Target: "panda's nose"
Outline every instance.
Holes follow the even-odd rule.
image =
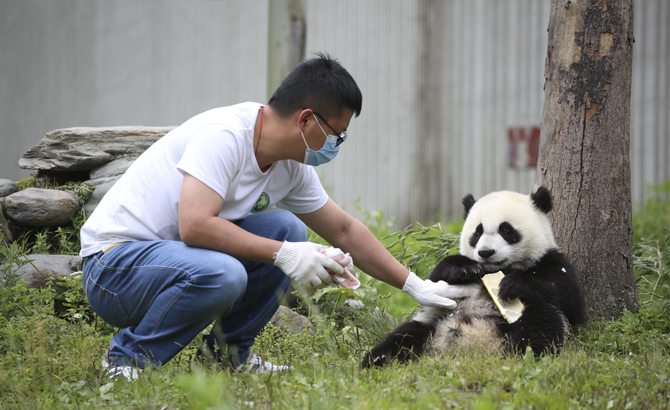
[[[483,259],[487,259],[489,258],[495,254],[495,250],[481,250],[479,252],[478,250],[479,257],[480,255]]]

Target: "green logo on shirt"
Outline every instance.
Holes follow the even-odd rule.
[[[258,199],[251,211],[251,213],[256,213],[261,212],[265,210],[269,207],[270,201],[269,195],[265,192],[263,192]]]

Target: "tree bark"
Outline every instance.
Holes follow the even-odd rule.
[[[625,310],[636,311],[638,302],[633,270],[630,159],[630,103],[632,75],[633,1],[552,0],[548,34],[548,51],[545,69],[545,91],[540,148],[535,186],[544,185],[552,191],[554,198],[552,224],[557,241],[578,271],[590,316],[617,317]]]
[[[273,0],[268,2],[269,9],[268,48],[268,100],[284,78],[301,62],[305,59],[306,25],[304,12],[301,0]]]

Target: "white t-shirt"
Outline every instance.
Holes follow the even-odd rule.
[[[324,206],[328,198],[313,167],[292,160],[276,161],[265,173],[260,170],[254,154],[253,140],[255,123],[261,104],[248,102],[232,106],[213,109],[193,117],[157,141],[138,158],[105,196],[81,229],[81,257],[95,254],[107,245],[127,241],[180,240],[178,222],[179,197],[184,173],[190,174],[218,193],[224,200],[219,217],[233,221],[243,219],[253,213],[262,211],[274,205],[298,214],[313,212]]]

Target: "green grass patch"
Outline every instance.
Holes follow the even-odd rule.
[[[329,290],[318,294],[327,307],[311,310],[316,332],[294,334],[267,325],[252,349],[272,363],[292,365],[294,370],[279,374],[239,374],[194,363],[198,338],[173,360],[161,368],[145,370],[136,382],[110,381],[101,370],[101,358],[116,330],[93,315],[82,297],[81,281],[76,277],[61,280],[42,290],[28,289],[4,264],[1,268],[5,278],[0,289],[0,408],[5,409],[370,409],[661,409],[670,407],[670,315],[668,286],[670,227],[666,187],[634,213],[635,245],[635,272],[642,305],[638,313],[625,312],[619,319],[593,321],[569,337],[561,354],[536,358],[531,354],[509,357],[471,354],[451,357],[425,357],[406,366],[392,365],[382,369],[361,370],[360,361],[366,351],[416,308],[416,302],[398,290],[364,277],[359,291]],[[370,213],[366,222],[396,257],[423,278],[442,257],[457,250],[459,225],[414,225],[394,233],[381,213]],[[77,222],[59,232],[36,232],[0,250],[0,261],[22,263],[20,257],[40,249],[76,252]],[[349,296],[363,302],[364,308],[342,312],[337,309]]]

